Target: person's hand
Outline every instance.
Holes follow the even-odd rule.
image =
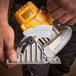
[[[72,25],[76,23],[76,0],[47,0],[47,8],[48,10],[51,14],[55,20],[57,20],[62,24],[66,23],[70,25]]]
[[[5,24],[1,25],[0,23],[1,27],[0,25],[0,63],[4,64],[5,65],[6,64],[6,60],[7,58],[12,62],[16,62],[17,58],[17,54],[14,48],[14,33],[13,29],[8,25],[10,24]],[[13,66],[15,65],[8,65],[10,66],[6,65],[10,68]]]

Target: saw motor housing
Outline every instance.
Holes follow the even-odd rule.
[[[40,9],[37,8],[36,5],[31,2],[28,2],[23,6],[15,13],[15,17],[20,26],[20,28],[24,31],[29,28],[34,26],[43,25],[51,25],[54,20],[50,14],[51,13],[45,12],[44,12]]]

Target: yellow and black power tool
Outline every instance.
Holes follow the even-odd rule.
[[[20,26],[20,27],[23,32],[24,38],[22,39],[17,47],[18,58],[16,63],[11,63],[8,59],[7,62],[9,64],[40,64],[51,63],[49,64],[54,63],[61,63],[61,62],[58,56],[56,56],[68,42],[70,40],[72,33],[72,31],[70,27],[66,26],[65,27],[64,29],[60,29],[63,31],[59,31],[53,24],[54,19],[51,17],[50,12],[49,14],[46,10],[45,13],[43,10],[39,9],[31,2],[28,2],[23,6],[15,13],[15,17],[17,21]]]
[[[51,25],[54,20],[48,12],[45,12],[45,13],[41,10],[36,7],[32,2],[29,2],[23,6],[22,5],[22,9],[21,7],[15,14],[15,17],[20,26],[20,28],[24,31],[29,28],[33,26],[42,25]]]

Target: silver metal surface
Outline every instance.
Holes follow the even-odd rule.
[[[22,43],[21,46],[19,46],[17,47],[18,59],[16,63],[12,63],[8,60],[7,59],[7,64],[44,64],[48,63],[53,64],[60,64],[61,62],[60,58],[57,56],[56,57],[57,53],[59,53],[61,51],[68,42],[70,39],[72,35],[72,31],[70,27],[66,26],[64,30],[61,32],[58,31],[55,27],[46,25],[39,25],[41,26],[36,26],[27,30],[23,33],[25,36],[20,42]],[[38,37],[34,39],[33,36],[35,35]]]

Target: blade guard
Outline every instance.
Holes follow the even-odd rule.
[[[44,64],[48,63],[53,64],[60,64],[61,62],[59,57],[55,55],[57,55],[57,53],[59,53],[61,51],[68,42],[70,39],[72,35],[72,31],[70,27],[66,26],[65,26],[64,30],[60,32],[53,26],[43,25],[38,25],[40,26],[35,26],[30,28],[23,32],[24,36],[25,36],[21,41],[20,43],[23,44],[17,47],[18,59],[16,63],[12,63],[8,60],[7,59],[7,64]],[[24,52],[21,52],[22,48]],[[32,41],[34,42],[29,42]],[[30,36],[30,40],[29,38]],[[28,41],[29,40],[31,41]]]

